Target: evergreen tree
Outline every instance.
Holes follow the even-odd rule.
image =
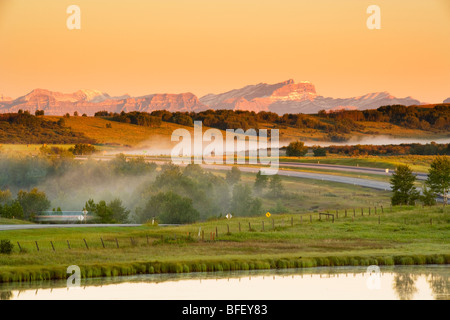
[[[405,165],[398,165],[395,172],[391,178],[391,183],[393,194],[391,201],[393,205],[413,205],[419,197],[419,193],[416,189],[414,185],[416,178],[409,166]]]
[[[260,170],[256,176],[256,178],[254,186],[255,190],[257,193],[261,193],[267,186],[268,184],[268,180],[269,180],[267,175],[263,175]]]
[[[442,195],[444,199],[444,205],[446,205],[448,201],[448,194],[450,186],[450,161],[448,157],[444,156],[437,156],[433,161],[431,165],[426,183],[434,193]]]

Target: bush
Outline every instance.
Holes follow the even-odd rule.
[[[289,157],[299,157],[307,155],[308,149],[309,148],[305,147],[304,142],[297,141],[295,142],[291,142],[287,148],[286,151],[286,155]]]
[[[10,240],[1,240],[0,243],[0,253],[3,254],[11,254],[13,250],[14,246],[11,242]]]

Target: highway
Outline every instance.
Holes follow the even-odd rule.
[[[278,174],[284,176],[334,182],[365,187],[378,190],[391,190],[391,186],[389,182],[380,181],[344,176],[335,175],[324,173],[319,173],[295,171],[291,170],[279,169]],[[279,167],[300,168],[304,168],[330,170],[346,172],[354,172],[384,175],[392,175],[391,171],[387,173],[385,169],[361,167],[355,167],[339,165],[301,163],[289,162],[282,162]],[[70,225],[66,224],[42,225],[34,225],[0,225],[0,231],[15,230],[40,229],[53,228],[69,228],[92,227],[136,227],[142,225],[136,224],[122,224],[118,225],[96,224],[80,224]],[[201,164],[202,168],[212,170],[230,170],[232,166],[220,165],[215,165]],[[256,173],[261,169],[256,167],[239,166],[241,172]],[[416,173],[418,180],[425,180],[427,175],[423,173]],[[146,159],[158,163],[166,163],[170,160],[152,159]],[[106,157],[98,160],[110,160],[111,158]],[[443,201],[440,197],[437,201]]]
[[[388,176],[392,176],[395,170],[390,170],[386,173],[386,169],[375,168],[363,167],[359,167],[339,165],[325,164],[302,163],[292,162],[281,162],[280,167],[306,168],[314,169],[331,170],[337,171],[352,172],[370,174],[374,174]],[[418,180],[427,180],[427,174],[425,173],[414,172]]]
[[[24,225],[0,225],[0,231],[23,230],[39,229],[60,228],[89,228],[110,227],[135,227],[142,226],[139,224],[44,224],[46,225],[40,224],[28,224]]]

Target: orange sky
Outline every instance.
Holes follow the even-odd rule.
[[[39,87],[62,92],[73,92],[79,89],[99,89],[112,95],[192,92],[200,96],[212,92],[217,93],[259,82],[274,83],[292,78],[297,81],[308,80],[314,83],[320,95],[338,97],[350,97],[378,91],[387,91],[398,97],[412,96],[424,102],[441,102],[450,96],[450,0],[227,0],[38,0],[0,0],[0,93],[15,98]],[[66,7],[74,3],[81,7],[82,30],[68,30],[66,26]],[[374,3],[381,7],[382,30],[368,30],[366,26],[366,7]]]

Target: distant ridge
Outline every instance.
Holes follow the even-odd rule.
[[[221,109],[255,111],[255,112],[268,111],[282,115],[288,113],[317,113],[321,110],[338,110],[342,109],[359,110],[374,109],[384,105],[400,104],[405,105],[420,105],[424,103],[411,97],[401,98],[394,97],[387,92],[377,92],[350,98],[337,98],[325,97],[318,94],[314,85],[308,81],[302,81],[298,83],[291,79],[275,84],[260,83],[218,94],[209,94],[199,98],[192,93],[170,94],[152,94],[136,97],[127,96],[113,97],[106,93],[98,90],[84,89],[68,94],[42,89],[36,89],[25,95],[13,100],[0,94],[0,113],[16,112],[23,110],[33,113],[37,110],[44,110],[46,115],[63,115],[67,113],[72,114],[76,111],[80,114],[94,115],[98,111],[119,112],[123,111],[128,112],[134,111],[147,112],[158,110],[166,110],[172,112],[198,112],[210,109],[216,110]]]
[[[200,98],[200,102],[204,103],[213,109],[223,109],[259,111],[270,111],[281,115],[288,113],[316,113],[321,110],[356,109],[361,110],[377,108],[384,105],[394,104],[413,105],[419,105],[423,103],[411,97],[401,98],[397,98],[391,95],[387,92],[381,92],[371,93],[362,96],[343,99],[331,98],[323,97],[317,93],[314,85],[308,81],[302,81],[296,84],[293,79],[272,85],[263,83],[234,90],[216,95],[210,94]]]

